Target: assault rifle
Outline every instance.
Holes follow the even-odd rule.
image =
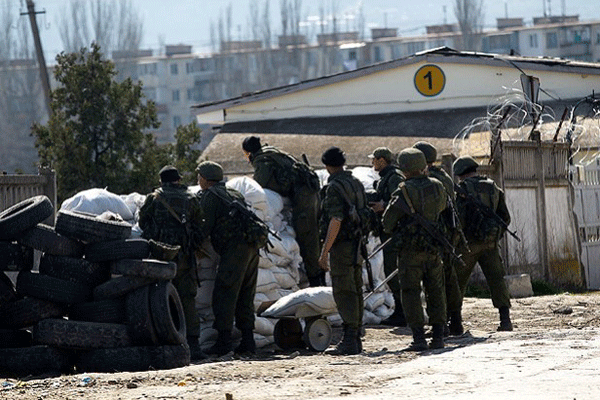
[[[496,212],[486,205],[479,199],[471,194],[466,190],[462,187],[456,183],[454,183],[454,188],[457,194],[469,201],[481,212],[482,212],[484,216],[494,219],[498,223],[512,236],[518,241],[520,242],[521,240],[515,232],[509,230],[508,225],[501,217],[496,214]]]
[[[230,214],[232,214],[237,211],[249,217],[252,221],[256,223],[262,227],[271,235],[277,239],[281,241],[281,237],[266,224],[252,211],[247,208],[245,204],[236,199],[232,200],[220,194],[217,190],[210,187],[208,190],[231,207]],[[271,242],[267,238],[267,243],[272,247],[274,247]]]
[[[456,255],[456,249],[452,245],[442,234],[436,226],[416,211],[411,209],[407,203],[405,198],[402,198],[403,201],[397,201],[395,204],[406,214],[412,217],[414,223],[415,223],[422,227],[428,234],[432,238],[442,246],[443,250],[447,252],[458,262],[463,266],[466,266],[460,255]]]
[[[448,198],[447,201],[448,207],[451,211],[452,215],[453,228],[459,233],[460,239],[463,244],[468,252],[471,251],[467,240],[464,234],[457,211],[455,207],[454,201],[451,195],[447,194]]]

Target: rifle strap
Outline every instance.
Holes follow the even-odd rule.
[[[416,210],[414,208],[407,191],[406,186],[403,182],[400,186],[404,199],[406,202],[410,209],[412,214],[416,214]]]
[[[156,195],[156,199],[160,201],[161,203],[177,221],[181,224],[185,224],[185,221],[182,221],[181,217],[177,215],[177,214],[173,209],[164,199],[161,195],[157,193]]]

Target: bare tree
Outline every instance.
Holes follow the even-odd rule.
[[[93,42],[99,44],[104,54],[108,55],[116,51],[122,54],[126,52],[134,54],[140,47],[143,35],[143,25],[142,18],[134,8],[131,0],[70,0],[67,9],[63,9],[62,18],[59,24],[59,31],[65,52],[77,52],[83,47],[87,47]]]
[[[461,32],[463,50],[476,50],[477,36],[482,30],[484,16],[483,11],[483,0],[455,0],[454,10]]]
[[[261,29],[263,42],[265,48],[271,48],[272,33],[271,29],[270,12],[270,5],[269,0],[265,0],[262,18],[262,25]]]

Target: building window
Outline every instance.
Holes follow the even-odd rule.
[[[172,93],[172,101],[177,102],[181,101],[180,100],[180,91],[178,90],[173,90]]]
[[[173,128],[176,128],[180,126],[181,124],[181,117],[177,115],[173,116]]]
[[[357,54],[356,50],[353,50],[349,52],[348,57],[349,60],[357,60]]]
[[[414,54],[423,50],[424,50],[424,42],[412,42],[407,44],[408,52],[408,54]]]
[[[178,75],[178,65],[174,63],[170,65],[170,69],[171,75]]]
[[[374,61],[377,62],[381,62],[382,60],[381,48],[377,46],[374,49]]]
[[[537,34],[530,34],[529,37],[530,47],[533,48],[537,48],[538,46],[538,41]]]
[[[546,47],[549,48],[557,48],[558,46],[558,42],[557,33],[555,32],[550,32],[546,34]]]

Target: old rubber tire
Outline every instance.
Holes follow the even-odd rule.
[[[4,305],[0,308],[0,326],[17,329],[32,326],[43,319],[60,317],[64,315],[66,311],[65,307],[59,304],[31,297],[24,298]]]
[[[32,345],[32,335],[30,331],[24,330],[0,329],[0,336],[2,339],[0,342],[0,348],[15,348],[28,347]]]
[[[68,304],[82,303],[88,301],[91,297],[92,291],[89,286],[60,279],[43,274],[26,271],[21,271],[17,278],[17,293],[25,296],[29,296],[53,302]]]
[[[43,256],[40,261],[39,270],[40,273],[60,279],[84,285],[93,288],[109,280],[110,276],[109,264],[103,263],[93,263],[81,258],[76,258],[64,256],[60,256],[48,254]]]
[[[34,251],[32,248],[15,243],[6,241],[0,241],[0,271],[9,271],[32,270],[34,263]]]
[[[306,345],[303,340],[303,333],[302,326],[299,320],[295,318],[282,318],[275,324],[274,331],[274,343],[283,350],[296,349],[302,349],[306,347]]]
[[[135,238],[133,239],[119,240],[115,241],[92,243],[88,244],[85,248],[85,257],[88,261],[97,262],[114,261],[124,259],[143,259],[148,258],[150,251],[150,246],[147,240],[140,238]]]
[[[117,298],[125,296],[140,287],[152,284],[157,280],[146,278],[122,276],[111,279],[93,289],[93,297],[96,301],[100,300]]]
[[[157,335],[153,326],[149,300],[150,286],[147,285],[137,289],[129,294],[126,299],[126,309],[127,323],[132,340],[135,345],[154,345],[159,343]]]
[[[111,273],[116,274],[149,278],[160,280],[171,280],[176,276],[177,270],[177,263],[148,259],[139,260],[131,259],[123,259],[111,263]]]
[[[78,373],[91,372],[115,372],[128,371],[132,372],[153,369],[169,369],[183,367],[190,364],[190,350],[186,343],[181,345],[151,346],[145,346],[129,347],[110,349],[100,349],[83,352],[79,354],[75,363],[76,367]]]
[[[77,304],[71,306],[68,314],[70,320],[104,323],[116,323],[121,324],[126,322],[125,300],[122,298],[116,298]]]
[[[73,367],[71,363],[71,352],[47,346],[34,346],[22,348],[12,348],[0,349],[0,375],[4,376],[19,377],[25,377],[31,375],[57,375],[61,373],[67,373],[72,371]]]
[[[18,238],[18,242],[24,245],[43,252],[49,254],[60,256],[81,257],[83,254],[84,246],[81,242],[59,234],[52,227],[42,224],[38,225],[21,233]]]
[[[33,339],[35,343],[45,344],[61,348],[80,349],[107,348],[124,347],[133,345],[129,335],[127,325],[75,321],[60,319],[47,319],[41,321],[33,327]]]
[[[186,330],[185,317],[182,304],[176,289],[172,283],[168,282],[160,282],[150,287],[150,307],[154,328],[161,343],[168,344],[181,344],[186,343]]]
[[[55,230],[59,234],[88,243],[116,240],[122,240],[130,237],[131,233],[131,226],[129,223],[120,221],[112,221],[101,219],[92,214],[62,210],[58,212]]]
[[[14,285],[10,278],[3,272],[0,272],[0,306],[1,306],[14,301],[18,299],[18,296],[15,290]]]
[[[29,198],[14,205],[5,210],[0,213],[0,240],[14,240],[22,232],[34,227],[39,223],[50,217],[53,213],[54,209],[49,198],[42,195]]]

